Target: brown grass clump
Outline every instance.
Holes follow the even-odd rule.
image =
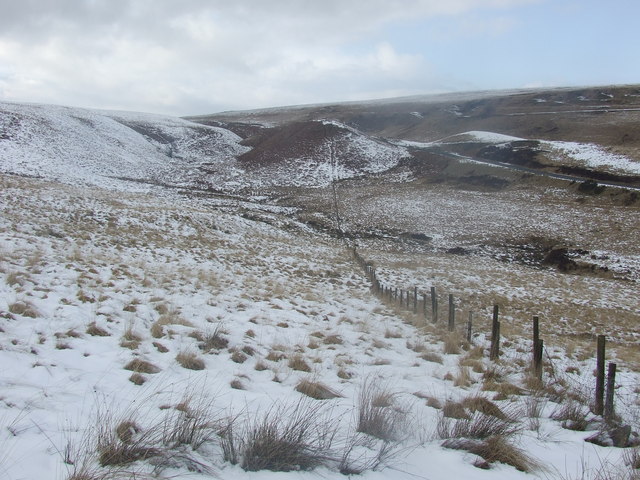
[[[257,361],[254,367],[255,370],[258,371],[263,371],[268,369],[268,365],[261,360],[260,360],[258,361]]]
[[[387,388],[368,379],[362,386],[358,399],[358,414],[356,431],[364,433],[385,441],[396,441],[400,440],[403,434],[403,430],[406,425],[407,419],[406,413],[395,406],[395,395]]]
[[[241,380],[237,378],[234,378],[230,383],[231,388],[239,390],[245,390],[245,387]]]
[[[147,381],[146,377],[145,377],[139,373],[134,373],[129,377],[129,381],[139,386],[143,384]]]
[[[477,395],[464,398],[460,404],[465,408],[473,412],[477,412],[496,417],[503,420],[513,420],[508,416],[492,401],[484,397]]]
[[[27,317],[32,318],[36,318],[39,316],[39,312],[31,302],[25,300],[23,301],[18,301],[10,304],[8,308],[10,313]]]
[[[248,356],[243,353],[242,351],[236,350],[235,349],[230,357],[232,361],[239,364],[243,363],[247,360]]]
[[[465,408],[461,403],[448,400],[442,407],[442,415],[447,418],[460,419],[469,419],[470,415]]]
[[[391,330],[387,328],[385,331],[384,337],[388,339],[394,338],[392,339],[402,338],[402,333],[398,330]]]
[[[561,405],[552,413],[551,418],[557,421],[561,421],[562,427],[569,430],[580,431],[585,431],[587,428],[589,423],[588,421],[589,411],[588,407],[573,399],[569,399]]]
[[[208,353],[212,351],[216,351],[224,349],[228,346],[229,340],[223,336],[227,333],[224,329],[221,324],[218,324],[214,330],[203,335],[199,336],[200,343],[198,344],[198,348],[205,353]]]
[[[426,361],[434,363],[443,364],[443,360],[442,356],[437,353],[428,351],[423,353],[418,357]]]
[[[458,372],[454,379],[454,386],[461,387],[468,387],[472,384],[473,380],[470,373],[469,369],[466,367],[459,367]]]
[[[540,467],[539,463],[533,459],[522,450],[511,443],[508,436],[498,435],[494,435],[482,440],[462,438],[448,439],[443,443],[443,447],[460,450],[465,450],[482,458],[489,464],[498,462],[510,465],[522,472],[530,472]]]
[[[184,368],[194,370],[201,370],[205,369],[205,362],[194,353],[192,352],[181,352],[176,355],[176,361]]]
[[[157,321],[153,323],[150,330],[151,334],[154,338],[161,338],[165,335],[164,331],[164,327],[168,325],[180,325],[190,327],[194,326],[192,323],[179,317],[178,312],[176,311],[169,311],[169,312],[160,316]]]
[[[320,382],[319,382],[302,379],[295,388],[295,390],[314,399],[323,400],[342,397],[340,394],[328,386]]]
[[[137,358],[135,358],[125,365],[124,369],[132,371],[138,373],[155,374],[160,372],[160,368],[154,365],[147,361]]]
[[[302,355],[296,354],[289,359],[288,364],[289,368],[299,371],[307,372],[311,372],[311,368]]]
[[[319,409],[320,404],[316,407],[301,402],[293,406],[284,405],[269,410],[262,418],[253,420],[242,430],[233,427],[232,422],[222,430],[222,444],[225,460],[238,465],[245,471],[253,471],[268,470],[278,472],[309,470],[330,463],[332,458],[331,443],[334,437],[334,424],[323,418]]]
[[[86,333],[92,336],[110,336],[109,332],[103,328],[98,326],[95,322],[91,322],[87,327],[86,329]]]
[[[446,336],[444,340],[443,351],[446,354],[459,354],[461,350],[460,341],[460,335],[456,332],[451,332]]]
[[[278,362],[286,358],[286,356],[283,352],[275,350],[271,350],[264,359],[271,361]]]
[[[169,350],[166,346],[159,342],[155,341],[151,344],[161,353],[167,353]]]
[[[343,340],[340,336],[336,334],[326,336],[323,340],[324,345],[334,345],[343,344]]]
[[[120,345],[121,347],[126,348],[133,350],[137,349],[142,341],[142,337],[133,331],[132,327],[128,327],[121,338]]]
[[[489,380],[490,381],[484,381],[482,387],[482,391],[493,391],[497,393],[494,397],[494,400],[503,400],[508,398],[514,395],[522,395],[526,392],[522,388],[518,386],[508,382],[497,382]]]

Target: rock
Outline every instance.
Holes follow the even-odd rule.
[[[602,430],[585,439],[585,441],[601,446],[610,447],[625,448],[631,446],[630,438],[632,435],[631,427],[628,425],[623,425],[608,430]],[[636,440],[637,435],[634,434],[634,443]]]
[[[631,433],[631,428],[629,425],[626,425],[615,428],[608,433],[610,437],[614,447],[622,448],[626,448],[629,444],[629,440]]]

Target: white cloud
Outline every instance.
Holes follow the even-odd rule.
[[[5,99],[36,101],[111,108],[123,108],[184,114],[230,108],[247,108],[289,103],[327,101],[380,92],[412,93],[413,86],[430,76],[428,65],[420,55],[404,53],[398,47],[376,36],[377,29],[391,22],[441,15],[456,15],[482,7],[501,8],[528,3],[532,0],[386,0],[351,1],[335,0],[238,0],[233,2],[217,0],[47,0],[0,0],[0,65],[4,66],[0,86]],[[356,50],[348,47],[354,43],[370,45]]]

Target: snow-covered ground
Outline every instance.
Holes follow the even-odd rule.
[[[134,478],[130,471],[162,478],[340,478],[339,467],[377,466],[361,474],[363,479],[520,478],[578,478],[583,470],[624,468],[623,449],[603,448],[583,441],[595,431],[578,432],[562,428],[558,415],[566,399],[591,390],[593,361],[569,359],[562,350],[549,348],[553,369],[544,375],[551,394],[535,394],[526,388],[527,342],[515,336],[504,346],[504,361],[492,366],[481,352],[488,345],[484,334],[475,337],[473,346],[445,355],[446,336],[439,330],[415,328],[411,317],[375,299],[347,247],[292,224],[285,230],[201,203],[3,176],[1,195],[0,246],[0,355],[2,476],[9,479]],[[334,435],[331,460],[309,472],[248,472],[224,459],[219,428],[232,417],[237,430],[246,431],[268,412],[282,424],[295,409],[327,424]],[[492,401],[511,418],[506,443],[531,457],[531,474],[498,462],[483,470],[478,455],[443,447],[443,436],[463,420],[446,419],[443,408],[479,396]],[[377,408],[394,418],[387,441],[362,433],[356,434],[361,393],[367,385],[382,388]],[[106,443],[124,446],[123,434],[157,450],[158,455],[126,465],[99,466]],[[635,407],[637,376],[623,369],[619,377],[619,412],[629,419]],[[164,442],[167,433],[195,418],[203,438],[195,450],[186,442]],[[321,383],[340,396],[326,400],[312,400],[295,390],[302,380]],[[203,362],[201,371],[185,368],[177,361],[180,353]],[[583,408],[589,430],[597,429],[596,419]],[[144,435],[162,430],[164,440]],[[383,447],[390,447],[394,454],[385,458]],[[132,359],[148,362],[131,367]]]
[[[361,471],[362,479],[440,479],[597,478],[602,471],[628,473],[636,450],[600,447],[583,441],[603,424],[586,408],[592,399],[594,360],[588,349],[548,341],[543,385],[529,379],[530,341],[511,321],[528,311],[505,311],[502,361],[491,363],[487,358],[488,332],[478,323],[471,343],[375,297],[346,244],[314,231],[294,219],[295,209],[248,202],[236,197],[198,198],[162,186],[231,190],[276,182],[285,172],[246,172],[234,157],[247,150],[230,131],[166,117],[3,103],[0,107],[0,478],[47,479],[84,480],[122,478],[226,479],[339,478]],[[433,283],[442,291],[454,291],[461,305],[549,301],[533,311],[552,316],[568,298],[562,288],[581,288],[578,303],[605,284],[591,279],[544,284],[554,276],[543,273],[529,277],[525,267],[495,271],[492,263],[457,262],[458,276],[446,271],[455,263],[433,255],[427,264],[370,246],[362,252],[377,264],[385,281],[406,288]],[[465,235],[465,225],[491,216],[482,192],[444,198],[446,210],[432,208],[437,192],[414,194],[398,189],[395,204],[380,196],[348,206],[339,199],[346,226],[359,215],[364,227],[376,211],[398,218],[397,201],[430,214],[437,245],[489,240]],[[346,128],[341,145],[323,145],[325,161],[286,179],[308,185],[394,166],[406,150],[360,136]],[[301,455],[317,467],[307,471],[294,462],[286,473],[254,468],[256,437],[274,442],[273,431],[293,425],[294,442],[286,443],[283,454],[308,441]],[[638,376],[618,351],[619,370],[616,393],[616,413],[637,432]],[[628,299],[619,305],[626,316],[634,315],[633,279],[622,290],[581,304],[587,312],[605,313],[619,297]],[[522,221],[522,204],[509,204],[515,197],[502,200],[499,230]],[[333,147],[350,156],[377,156],[379,162],[351,169],[331,160]],[[636,330],[615,325],[621,341],[633,340]],[[533,295],[526,292],[527,278],[546,289]],[[570,430],[569,409],[587,431]],[[469,133],[490,142],[508,141],[494,134]],[[488,277],[496,283],[493,293],[479,287]],[[452,228],[443,228],[452,211],[460,214]],[[604,210],[615,227],[627,220]],[[549,221],[564,225],[563,211]],[[494,431],[470,431],[488,423]],[[569,318],[561,326],[578,325],[579,319]],[[632,238],[610,247],[628,247]]]

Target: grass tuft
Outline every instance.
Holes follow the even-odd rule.
[[[320,382],[303,379],[298,384],[295,389],[297,391],[314,399],[323,400],[342,397],[340,394],[328,386]]]
[[[194,370],[205,370],[205,362],[193,352],[181,352],[176,355],[176,361],[184,368]]]
[[[135,358],[125,365],[124,369],[132,371],[138,373],[155,374],[161,371],[161,369],[149,362],[138,358]]]

